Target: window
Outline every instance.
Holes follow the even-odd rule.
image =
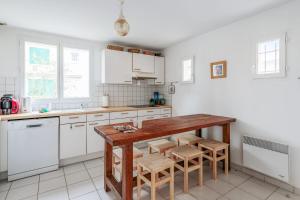
[[[186,59],[182,61],[182,82],[185,83],[193,83],[194,81],[194,68],[193,59],[191,58],[187,59]]]
[[[22,68],[24,83],[23,95],[26,96],[31,97],[35,100],[58,100],[69,99],[75,100],[79,98],[88,98],[90,94],[90,49],[69,48],[59,44],[55,45],[44,43],[28,41],[24,41],[22,44],[22,55],[24,55],[24,68]],[[61,49],[61,53],[58,53],[58,49]]]
[[[85,98],[89,97],[89,51],[87,50],[67,48],[63,48],[63,86],[64,84],[63,97],[66,98]]]
[[[41,43],[25,42],[25,70],[24,68],[25,76],[25,96],[29,96],[35,99],[53,99],[57,98],[58,93],[57,89],[58,79],[58,65],[57,50],[57,46],[44,44]]]
[[[284,76],[285,74],[285,58],[286,50],[285,43],[286,37],[279,37],[277,38],[257,43],[256,52],[256,60],[255,73],[256,77],[275,77]]]

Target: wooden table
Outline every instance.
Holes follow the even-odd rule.
[[[133,143],[136,142],[180,133],[195,130],[197,135],[201,137],[201,129],[216,126],[221,126],[223,129],[223,142],[230,144],[230,123],[236,121],[236,119],[227,117],[218,116],[202,114],[195,115],[191,115],[144,121],[142,130],[140,129],[133,133],[121,133],[114,129],[112,125],[99,126],[95,127],[95,131],[105,139],[105,153],[104,162],[105,166],[104,179],[104,186],[106,191],[114,190],[122,200],[132,200],[133,182]],[[113,146],[120,146],[122,149],[122,173],[121,182],[117,181],[112,174],[112,156]]]

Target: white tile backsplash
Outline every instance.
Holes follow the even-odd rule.
[[[95,83],[91,91],[91,96],[88,100],[68,101],[62,101],[52,102],[52,110],[69,109],[76,109],[81,108],[81,103],[85,108],[90,107],[100,107],[102,104],[102,96],[108,93],[109,97],[109,102],[110,106],[119,106],[138,105],[142,105],[149,104],[149,101],[152,97],[154,92],[157,91],[166,99],[166,103],[170,105],[171,103],[171,96],[168,92],[167,87],[168,84],[164,85],[150,85],[147,80],[143,80],[139,81],[134,81],[132,85],[107,84]],[[13,94],[18,99],[20,99],[20,93],[18,89],[18,81],[16,77],[0,77],[0,97],[6,94]],[[42,107],[47,107],[47,103],[33,102],[32,106],[34,111],[38,110]]]

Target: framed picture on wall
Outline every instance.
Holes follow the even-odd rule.
[[[211,79],[224,78],[226,78],[227,74],[227,61],[217,61],[219,62],[214,62],[210,64],[211,72]]]

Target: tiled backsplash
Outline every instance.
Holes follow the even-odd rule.
[[[66,109],[75,109],[80,108],[83,104],[83,107],[100,107],[102,104],[102,97],[105,93],[109,95],[109,102],[110,106],[119,106],[138,105],[142,105],[149,104],[149,100],[153,97],[153,92],[158,91],[166,100],[166,102],[169,106],[171,103],[171,96],[168,92],[167,84],[165,85],[154,85],[148,84],[148,81],[144,80],[140,81],[134,81],[132,85],[105,84],[97,83],[95,85],[92,89],[90,97],[88,100],[74,101],[63,101],[51,102],[53,110]],[[17,99],[21,97],[18,89],[17,78],[13,77],[0,77],[0,95],[3,96],[3,94],[14,94]],[[39,110],[41,107],[45,107],[47,103],[33,102],[33,110]]]

